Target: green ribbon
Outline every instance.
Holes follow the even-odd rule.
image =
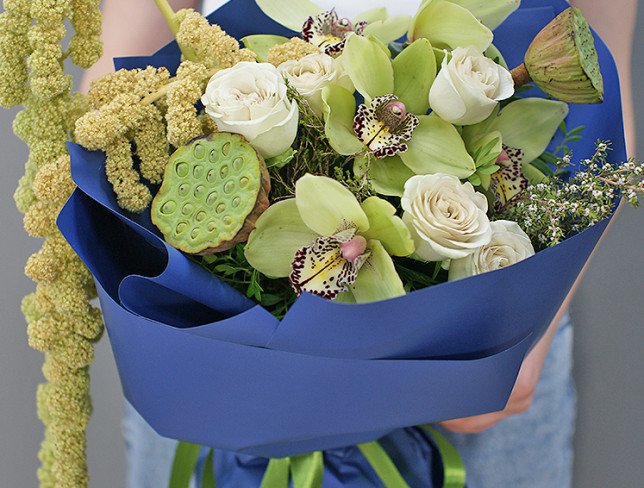
[[[270,460],[261,484],[261,488],[288,488],[291,479],[295,488],[321,488],[322,484],[324,468],[323,453],[319,451],[308,454]],[[456,448],[439,432],[429,425],[420,426],[432,437],[439,452],[443,466],[443,488],[464,488],[466,480],[465,466]],[[386,488],[410,488],[387,453],[379,443],[376,441],[357,445],[357,447],[371,466]],[[169,488],[188,488],[197,463],[202,446],[180,442],[177,448],[173,464]],[[202,488],[216,488],[213,462],[214,450],[210,449],[205,461],[203,475]]]
[[[464,488],[466,481],[466,470],[462,459],[456,448],[438,431],[429,425],[423,425],[422,427],[433,439],[440,454],[443,466],[443,488]]]
[[[289,477],[292,478],[294,488],[321,488],[323,475],[323,456],[321,451],[311,453],[288,458],[274,459],[270,460],[261,484],[261,488],[288,488],[289,484]]]
[[[188,488],[196,466],[202,446],[197,445],[184,442],[179,442],[175,454],[170,477],[169,488]]]

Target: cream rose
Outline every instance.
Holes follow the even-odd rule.
[[[353,92],[354,88],[350,78],[345,74],[339,62],[327,54],[321,53],[308,55],[298,60],[290,60],[281,64],[278,68],[283,77],[303,96],[317,115],[321,116],[323,112],[322,90],[326,86],[332,84],[339,85]]]
[[[429,101],[431,109],[444,120],[456,125],[471,125],[482,121],[490,115],[499,101],[511,97],[514,92],[514,83],[510,72],[482,54],[472,47],[453,49],[450,61],[447,54],[443,59],[441,68],[430,90]]]
[[[299,113],[297,104],[290,101],[287,96],[287,87],[277,68],[267,63],[240,62],[233,67],[219,71],[210,80],[201,100],[207,113],[214,119],[220,131],[238,133],[245,137],[266,159],[280,155],[292,145],[297,133]]]
[[[452,260],[450,264],[449,275],[449,280],[452,281],[483,273],[500,269],[526,259],[536,253],[529,238],[516,222],[500,220],[491,222],[492,236],[490,242],[464,258]]]
[[[453,176],[441,174],[415,176],[406,182],[401,204],[404,211],[403,219],[410,229],[416,245],[416,256],[427,261],[440,261],[448,258],[455,259],[463,258],[490,242],[491,236],[490,222],[486,214],[488,206],[486,196],[476,191],[470,183],[461,183],[459,179]]]

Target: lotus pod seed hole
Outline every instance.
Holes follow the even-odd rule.
[[[219,153],[217,151],[213,150],[211,150],[209,154],[209,161],[214,164],[215,163],[217,162],[219,157]]]
[[[222,147],[221,151],[224,156],[228,156],[229,153],[231,148],[231,144],[230,142],[226,142]]]
[[[238,172],[242,169],[244,161],[243,158],[239,157],[233,161],[233,166],[234,170]]]
[[[216,212],[219,214],[222,214],[226,209],[226,205],[223,203],[219,203],[216,208]]]
[[[216,176],[216,170],[212,169],[207,173],[207,174],[206,178],[207,182],[211,183],[215,180]]]
[[[206,150],[203,145],[204,144],[196,144],[193,151],[194,157],[197,159],[202,159],[204,158],[206,154]]]
[[[161,213],[166,214],[164,215],[169,215],[175,212],[177,206],[175,202],[173,201],[168,201],[162,205],[161,209]]]
[[[193,174],[194,178],[200,180],[203,175],[204,169],[202,165],[196,165],[193,169]]]
[[[250,179],[246,177],[242,177],[240,180],[240,184],[241,188],[245,188],[248,186]]]
[[[189,166],[187,163],[183,162],[179,162],[178,164],[177,162],[175,169],[176,173],[179,177],[183,178],[187,176],[189,172]]]
[[[194,193],[195,198],[199,198],[202,196],[205,191],[205,186],[203,185],[199,185],[195,188]]]
[[[221,169],[220,170],[220,175],[223,180],[228,174],[229,172],[229,166],[227,165],[222,165]]]
[[[178,192],[180,196],[185,196],[188,194],[190,187],[188,184],[183,184],[179,186],[178,191]]]
[[[235,208],[239,207],[240,203],[241,203],[241,199],[239,197],[235,197],[232,202],[232,206]]]
[[[196,240],[199,235],[200,231],[198,228],[194,228],[191,233],[190,236],[194,241],[195,238]]]
[[[192,204],[186,203],[188,204],[184,204],[181,211],[182,211],[182,214],[187,216],[193,213],[194,209],[194,207]]]
[[[217,192],[213,192],[209,194],[206,201],[207,204],[211,204],[215,203],[218,197],[218,196]]]
[[[234,191],[235,185],[233,181],[229,180],[225,185],[224,187],[224,191],[226,194],[230,194]]]
[[[188,226],[188,223],[186,222],[180,222],[176,227],[176,234],[179,235],[183,233],[187,230]]]
[[[196,214],[195,219],[198,222],[202,222],[206,217],[206,213],[202,211],[201,211]]]
[[[223,219],[223,221],[224,225],[228,227],[228,226],[232,225],[233,221],[231,217],[229,216],[225,216]]]
[[[207,225],[208,231],[210,232],[214,232],[217,228],[216,222],[212,221],[210,221]]]

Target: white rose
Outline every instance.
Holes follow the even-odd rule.
[[[325,53],[307,55],[299,60],[290,60],[281,64],[278,69],[284,78],[307,100],[311,107],[318,116],[322,116],[323,110],[322,91],[325,86],[332,84],[339,85],[353,92],[354,88],[350,79],[343,71],[338,61]]]
[[[490,243],[483,246],[470,255],[460,259],[452,260],[450,264],[449,275],[449,280],[452,281],[503,268],[524,260],[536,253],[529,238],[516,222],[500,220],[491,222],[492,236]]]
[[[473,47],[453,49],[449,62],[447,53],[443,59],[442,66],[430,90],[429,101],[432,110],[444,120],[456,125],[468,125],[475,124],[484,120],[491,114],[498,102],[512,96],[514,92],[514,83],[510,72],[490,59],[484,56]]]
[[[448,258],[456,259],[465,257],[490,242],[491,236],[490,222],[486,214],[488,206],[487,199],[483,194],[476,192],[470,183],[461,183],[459,179],[453,176],[441,174],[413,176],[406,183],[401,203],[404,211],[403,219],[410,229],[416,245],[416,256],[427,261],[440,261]]]
[[[220,131],[241,134],[267,159],[281,154],[291,146],[295,139],[298,127],[299,110],[296,103],[292,103],[287,96],[287,87],[277,68],[267,63],[242,62],[230,68],[219,71],[210,80],[201,100],[207,113],[214,119]]]

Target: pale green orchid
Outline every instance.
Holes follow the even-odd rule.
[[[512,102],[502,109],[496,109],[490,117],[481,123],[463,128],[462,135],[468,149],[475,156],[479,181],[472,181],[486,189],[490,189],[498,203],[502,204],[514,196],[529,183],[539,183],[545,176],[531,163],[545,151],[561,124],[568,114],[568,105],[563,102],[538,98],[525,98]]]
[[[307,292],[330,299],[339,298],[343,301],[368,302],[396,297],[405,294],[403,285],[395,269],[391,256],[410,256],[415,249],[409,230],[400,218],[395,215],[395,207],[378,197],[369,197],[360,204],[352,192],[337,181],[327,177],[307,174],[297,181],[295,198],[273,204],[258,220],[245,248],[245,255],[251,265],[265,275],[277,278],[288,276],[297,293]]]
[[[491,30],[497,27],[514,11],[518,8],[521,0],[424,0],[412,22],[408,35],[408,39],[413,41],[419,38],[428,38],[437,49],[453,49],[457,47],[475,46],[480,52],[485,51],[491,44],[493,37]]]
[[[374,8],[360,14],[351,20],[339,17],[335,10],[328,11],[308,0],[257,0],[256,2],[264,13],[280,24],[296,32],[302,31],[304,39],[325,48],[326,54],[338,53],[342,51],[344,34],[351,32],[357,32],[362,35],[373,36],[386,44],[404,36],[411,23],[411,16],[389,16],[386,8]]]
[[[426,39],[417,39],[392,61],[386,47],[374,39],[352,35],[348,38],[344,51],[339,60],[358,91],[365,98],[365,105],[360,106],[356,115],[354,94],[337,86],[328,86],[323,92],[326,135],[332,147],[342,155],[358,155],[354,170],[359,174],[367,171],[374,187],[380,194],[400,196],[406,179],[414,174],[444,173],[463,178],[469,177],[476,169],[474,161],[467,151],[457,129],[435,115],[425,116],[429,106],[429,91],[436,75],[436,61],[430,42]],[[393,109],[399,117],[394,117],[385,109]]]

